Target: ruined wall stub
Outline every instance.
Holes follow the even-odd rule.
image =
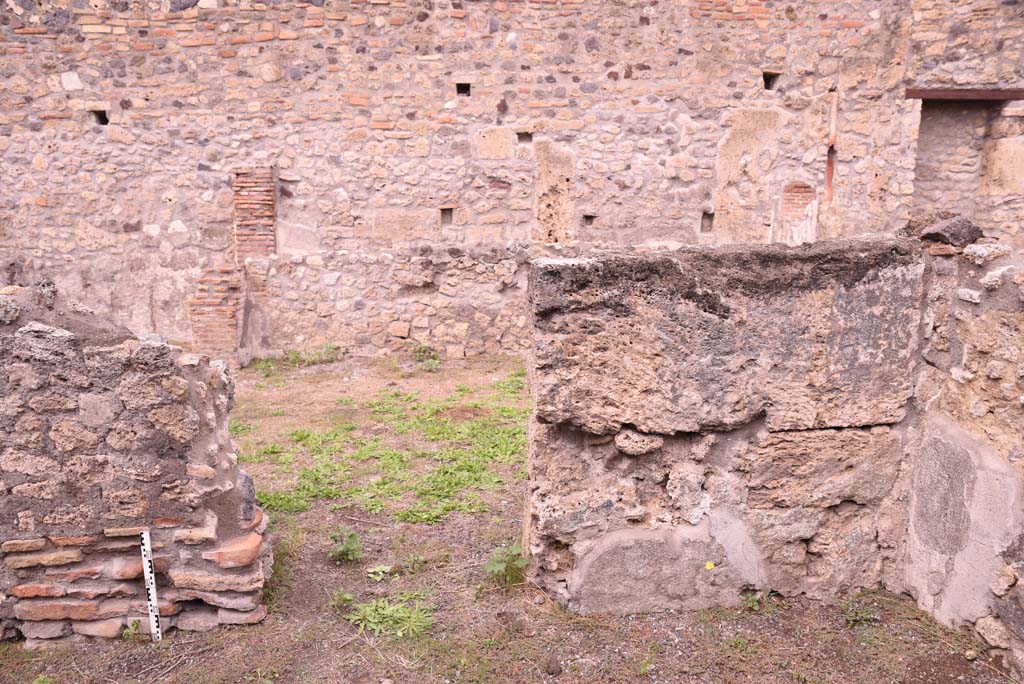
[[[866,426],[900,421],[912,391],[912,350],[916,341],[922,266],[906,241],[824,243],[796,252],[780,248],[689,249],[658,256],[612,256],[574,260],[536,260],[531,273],[531,303],[534,309],[537,416],[545,422],[569,424],[593,434],[613,434],[626,425],[644,432],[667,434],[735,429],[763,417],[770,430]],[[866,325],[863,312],[875,307],[879,313]],[[597,316],[616,309],[629,316]]]
[[[525,535],[532,557],[531,578],[570,608],[583,612],[638,612],[738,604],[744,591],[764,590],[829,599],[874,585],[910,593],[945,625],[970,625],[992,645],[1010,651],[1018,668],[1024,667],[1024,595],[1016,583],[1024,574],[1024,472],[1021,468],[1024,409],[1024,255],[958,217],[913,227],[938,242],[904,238],[822,242],[800,247],[729,247],[636,255],[599,252],[579,258],[537,260],[531,269],[530,292],[534,334],[530,382],[537,403],[530,429],[530,500]]]
[[[158,342],[139,339],[45,285],[28,288],[8,287],[0,290],[0,488],[0,638],[20,634],[35,642],[73,635],[116,637],[136,618],[149,631],[139,545],[139,530],[150,529],[163,625],[193,630],[260,621],[266,613],[259,595],[272,566],[271,547],[264,535],[268,522],[257,505],[252,480],[239,469],[227,422],[234,388],[223,364]]]

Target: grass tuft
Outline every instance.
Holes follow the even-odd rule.
[[[418,600],[411,601],[407,598],[400,595],[395,601],[385,598],[355,605],[345,618],[354,625],[359,633],[370,631],[377,635],[388,635],[400,638],[417,636],[429,630],[433,624],[432,609],[424,605]]]

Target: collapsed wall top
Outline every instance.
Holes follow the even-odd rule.
[[[919,323],[923,268],[915,241],[895,238],[835,241],[797,248],[780,245],[684,250],[658,255],[607,254],[585,259],[540,259],[532,263],[530,294],[535,320],[536,415],[542,422],[570,424],[593,434],[611,434],[626,426],[657,434],[732,429],[762,417],[771,431],[895,423],[902,418],[912,391],[913,351]]]

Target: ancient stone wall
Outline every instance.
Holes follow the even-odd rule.
[[[115,637],[135,619],[149,632],[139,541],[140,530],[150,529],[163,625],[193,630],[258,621],[264,616],[259,593],[272,564],[270,544],[263,535],[268,522],[256,504],[252,480],[238,468],[227,426],[233,387],[224,365],[158,342],[137,339],[125,329],[105,322],[83,306],[57,294],[51,283],[29,288],[6,287],[0,293],[0,507],[0,636],[25,635],[30,641],[78,635]]]
[[[197,319],[186,302],[210,293],[224,265],[244,266],[245,257],[322,258],[340,250],[412,260],[421,246],[482,251],[532,243],[614,246],[800,241],[897,229],[911,214],[920,100],[905,98],[905,87],[1003,88],[1024,87],[1023,6],[992,0],[835,3],[679,0],[670,2],[402,0],[285,0],[263,3],[240,0],[0,0],[0,149],[8,179],[0,188],[0,272],[7,282],[30,283],[42,272],[118,323],[185,341],[218,337],[253,305],[216,292]],[[977,217],[990,232],[1017,232],[1020,206],[999,201],[1000,211]],[[441,338],[477,300],[459,296],[459,317],[431,316],[429,336]],[[300,346],[304,337],[274,326],[265,331],[273,348]],[[1017,142],[997,144],[992,173],[1013,183],[1000,169],[1016,154]],[[372,304],[382,311],[398,305],[384,298]],[[402,343],[390,336],[376,351]],[[272,297],[271,309],[290,308]]]
[[[526,531],[532,579],[574,610],[626,612],[738,605],[744,592],[769,590],[829,599],[874,586],[909,592],[944,624],[972,626],[993,645],[1013,652],[1018,667],[1024,666],[1024,601],[1016,583],[1024,571],[1022,437],[1024,425],[1024,254],[1004,241],[982,238],[970,221],[942,216],[910,226],[930,237],[922,250],[916,237],[826,242],[800,247],[733,247],[639,255],[599,253],[580,258],[537,260],[529,277],[534,333],[530,378],[537,405],[531,429],[530,500]]]
[[[332,344],[372,356],[396,345],[429,345],[446,356],[457,357],[482,353],[524,353],[527,344],[526,273],[528,255],[525,250],[500,248],[487,251],[426,249],[413,253],[339,251],[309,256],[262,260],[250,263],[250,273],[266,282],[266,292],[258,297],[260,329],[273,329],[275,338],[293,340],[296,347]]]

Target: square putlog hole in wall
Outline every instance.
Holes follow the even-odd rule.
[[[90,112],[94,118],[95,121],[100,125],[105,126],[109,124],[109,118],[107,110],[90,110]]]
[[[596,219],[596,215],[587,214],[582,215],[582,224],[585,226],[590,226],[594,225]]]
[[[471,94],[471,84],[467,83],[456,83],[456,94],[460,96],[464,96],[469,97]]]
[[[446,207],[440,209],[440,221],[441,225],[450,225],[453,223],[454,213],[454,209]]]
[[[781,73],[769,71],[762,72],[763,85],[765,90],[776,90]]]
[[[517,132],[517,142],[521,144],[528,144],[533,142],[533,136],[532,132],[525,131]]]
[[[708,233],[712,232],[714,220],[714,212],[702,212],[700,227],[700,233]]]

